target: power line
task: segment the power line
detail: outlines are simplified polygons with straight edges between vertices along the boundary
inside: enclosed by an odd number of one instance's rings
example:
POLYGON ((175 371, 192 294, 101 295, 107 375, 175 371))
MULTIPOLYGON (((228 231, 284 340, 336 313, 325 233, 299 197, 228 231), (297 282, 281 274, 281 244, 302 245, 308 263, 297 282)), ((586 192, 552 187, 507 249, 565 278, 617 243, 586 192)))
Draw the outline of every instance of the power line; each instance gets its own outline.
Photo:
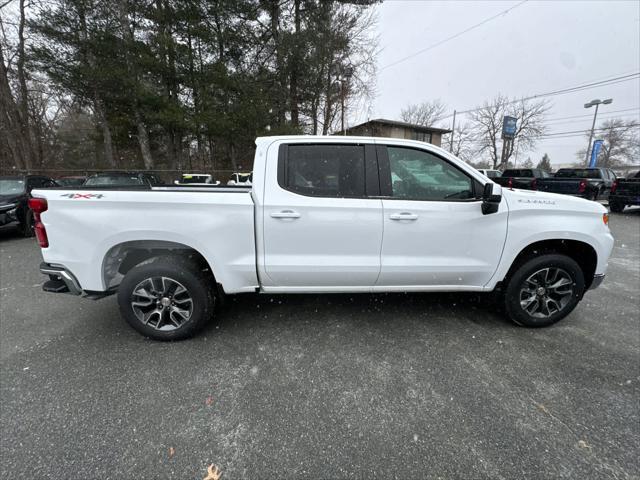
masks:
MULTIPOLYGON (((590 119, 594 116, 589 113, 585 114, 572 116, 560 117, 552 117, 547 119, 547 121, 551 121, 568 119, 579 118, 585 117, 590 119)), ((640 107, 635 107, 633 108, 622 109, 620 110, 608 111, 600 115, 608 115, 612 114, 625 112, 637 110, 640 110, 640 107)))
MULTIPOLYGON (((626 114, 621 115, 619 114, 612 114, 609 113, 605 114, 598 114, 598 120, 600 124, 600 120, 614 120, 618 119, 623 120, 637 120, 640 116, 640 115, 626 114)), ((593 116, 590 118, 586 118, 569 120, 557 121, 545 121, 545 123, 553 126, 567 124, 576 124, 588 122, 592 121, 593 116)))
MULTIPOLYGON (((585 129, 583 130, 578 130, 562 132, 554 132, 546 134, 541 135, 541 137, 549 137, 557 135, 572 134, 583 134, 588 133, 591 129, 585 129)), ((605 131, 610 130, 625 129, 634 128, 640 126, 640 123, 635 123, 633 124, 618 126, 598 128, 595 128, 594 131, 605 131)))
MULTIPOLYGON (((611 85, 625 82, 637 79, 640 79, 640 72, 629 74, 611 78, 610 79, 598 81, 567 88, 563 89, 546 92, 529 96, 506 102, 506 104, 510 104, 533 99, 559 95, 563 94, 572 93, 597 87, 607 85, 611 85)), ((460 114, 469 113, 481 110, 484 106, 472 109, 457 111, 456 114, 460 114)), ((443 119, 449 118, 453 116, 452 114, 442 118, 443 119)))
POLYGON ((435 48, 449 41, 459 37, 466 33, 487 23, 501 16, 508 14, 509 12, 527 2, 529 0, 523 0, 509 8, 470 27, 442 40, 435 43, 425 48, 411 54, 387 65, 381 67, 379 71, 382 71, 405 61, 435 48))

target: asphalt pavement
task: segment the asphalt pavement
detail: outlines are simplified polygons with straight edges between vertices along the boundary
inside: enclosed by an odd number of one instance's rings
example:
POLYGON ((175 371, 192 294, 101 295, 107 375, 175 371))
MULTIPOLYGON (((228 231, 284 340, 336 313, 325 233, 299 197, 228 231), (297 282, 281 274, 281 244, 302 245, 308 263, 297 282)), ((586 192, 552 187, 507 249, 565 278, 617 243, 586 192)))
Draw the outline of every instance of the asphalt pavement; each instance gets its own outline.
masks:
POLYGON ((499 316, 490 302, 475 295, 446 294, 239 296, 232 299, 215 322, 196 338, 178 343, 158 343, 141 337, 121 320, 114 297, 96 301, 41 292, 40 254, 34 239, 21 239, 12 228, 0 228, 0 478, 69 479, 204 479, 209 463, 223 471, 222 479, 339 478, 424 478, 507 479, 522 478, 623 479, 640 477, 640 209, 610 217, 616 243, 605 283, 589 294, 571 315, 552 328, 534 330, 517 327, 499 316))

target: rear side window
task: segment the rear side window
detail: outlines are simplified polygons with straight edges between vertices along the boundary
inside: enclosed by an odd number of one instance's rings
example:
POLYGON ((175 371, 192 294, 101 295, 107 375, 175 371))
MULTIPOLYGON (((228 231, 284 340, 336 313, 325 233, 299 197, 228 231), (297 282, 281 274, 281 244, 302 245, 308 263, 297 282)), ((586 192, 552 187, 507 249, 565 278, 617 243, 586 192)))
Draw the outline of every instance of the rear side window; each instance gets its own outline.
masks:
POLYGON ((335 197, 365 197, 365 146, 358 145, 284 145, 278 168, 278 180, 281 187, 293 192, 310 196, 335 197))

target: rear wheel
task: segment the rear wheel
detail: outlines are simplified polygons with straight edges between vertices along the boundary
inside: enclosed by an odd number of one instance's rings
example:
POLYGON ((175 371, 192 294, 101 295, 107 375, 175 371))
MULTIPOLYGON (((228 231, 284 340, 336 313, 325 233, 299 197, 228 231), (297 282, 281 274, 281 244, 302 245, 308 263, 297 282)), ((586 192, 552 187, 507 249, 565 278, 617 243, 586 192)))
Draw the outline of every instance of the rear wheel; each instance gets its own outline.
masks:
POLYGON ((624 209, 625 205, 622 204, 614 201, 615 202, 609 202, 609 207, 611 211, 617 213, 621 213, 624 209))
POLYGON ((213 315, 214 297, 212 290, 213 280, 196 262, 176 256, 155 257, 148 262, 132 268, 125 276, 118 290, 118 301, 121 313, 127 322, 140 333, 155 340, 181 340, 192 336, 205 325, 213 315))
POLYGON ((528 327, 544 327, 554 324, 566 316, 576 307, 584 292, 585 286, 584 275, 579 265, 572 259, 564 255, 548 254, 527 261, 518 267, 508 281, 504 299, 506 311, 510 319, 520 325, 528 327))

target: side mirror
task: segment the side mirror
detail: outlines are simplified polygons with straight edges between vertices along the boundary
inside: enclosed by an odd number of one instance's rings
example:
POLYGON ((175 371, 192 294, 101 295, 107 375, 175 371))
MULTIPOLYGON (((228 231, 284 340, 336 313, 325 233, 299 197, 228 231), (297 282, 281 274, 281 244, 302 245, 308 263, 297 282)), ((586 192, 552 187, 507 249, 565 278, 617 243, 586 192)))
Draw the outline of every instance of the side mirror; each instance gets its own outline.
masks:
POLYGON ((490 214, 495 213, 499 210, 499 205, 502 199, 502 188, 500 185, 493 182, 489 182, 484 185, 482 200, 482 214, 490 214))

